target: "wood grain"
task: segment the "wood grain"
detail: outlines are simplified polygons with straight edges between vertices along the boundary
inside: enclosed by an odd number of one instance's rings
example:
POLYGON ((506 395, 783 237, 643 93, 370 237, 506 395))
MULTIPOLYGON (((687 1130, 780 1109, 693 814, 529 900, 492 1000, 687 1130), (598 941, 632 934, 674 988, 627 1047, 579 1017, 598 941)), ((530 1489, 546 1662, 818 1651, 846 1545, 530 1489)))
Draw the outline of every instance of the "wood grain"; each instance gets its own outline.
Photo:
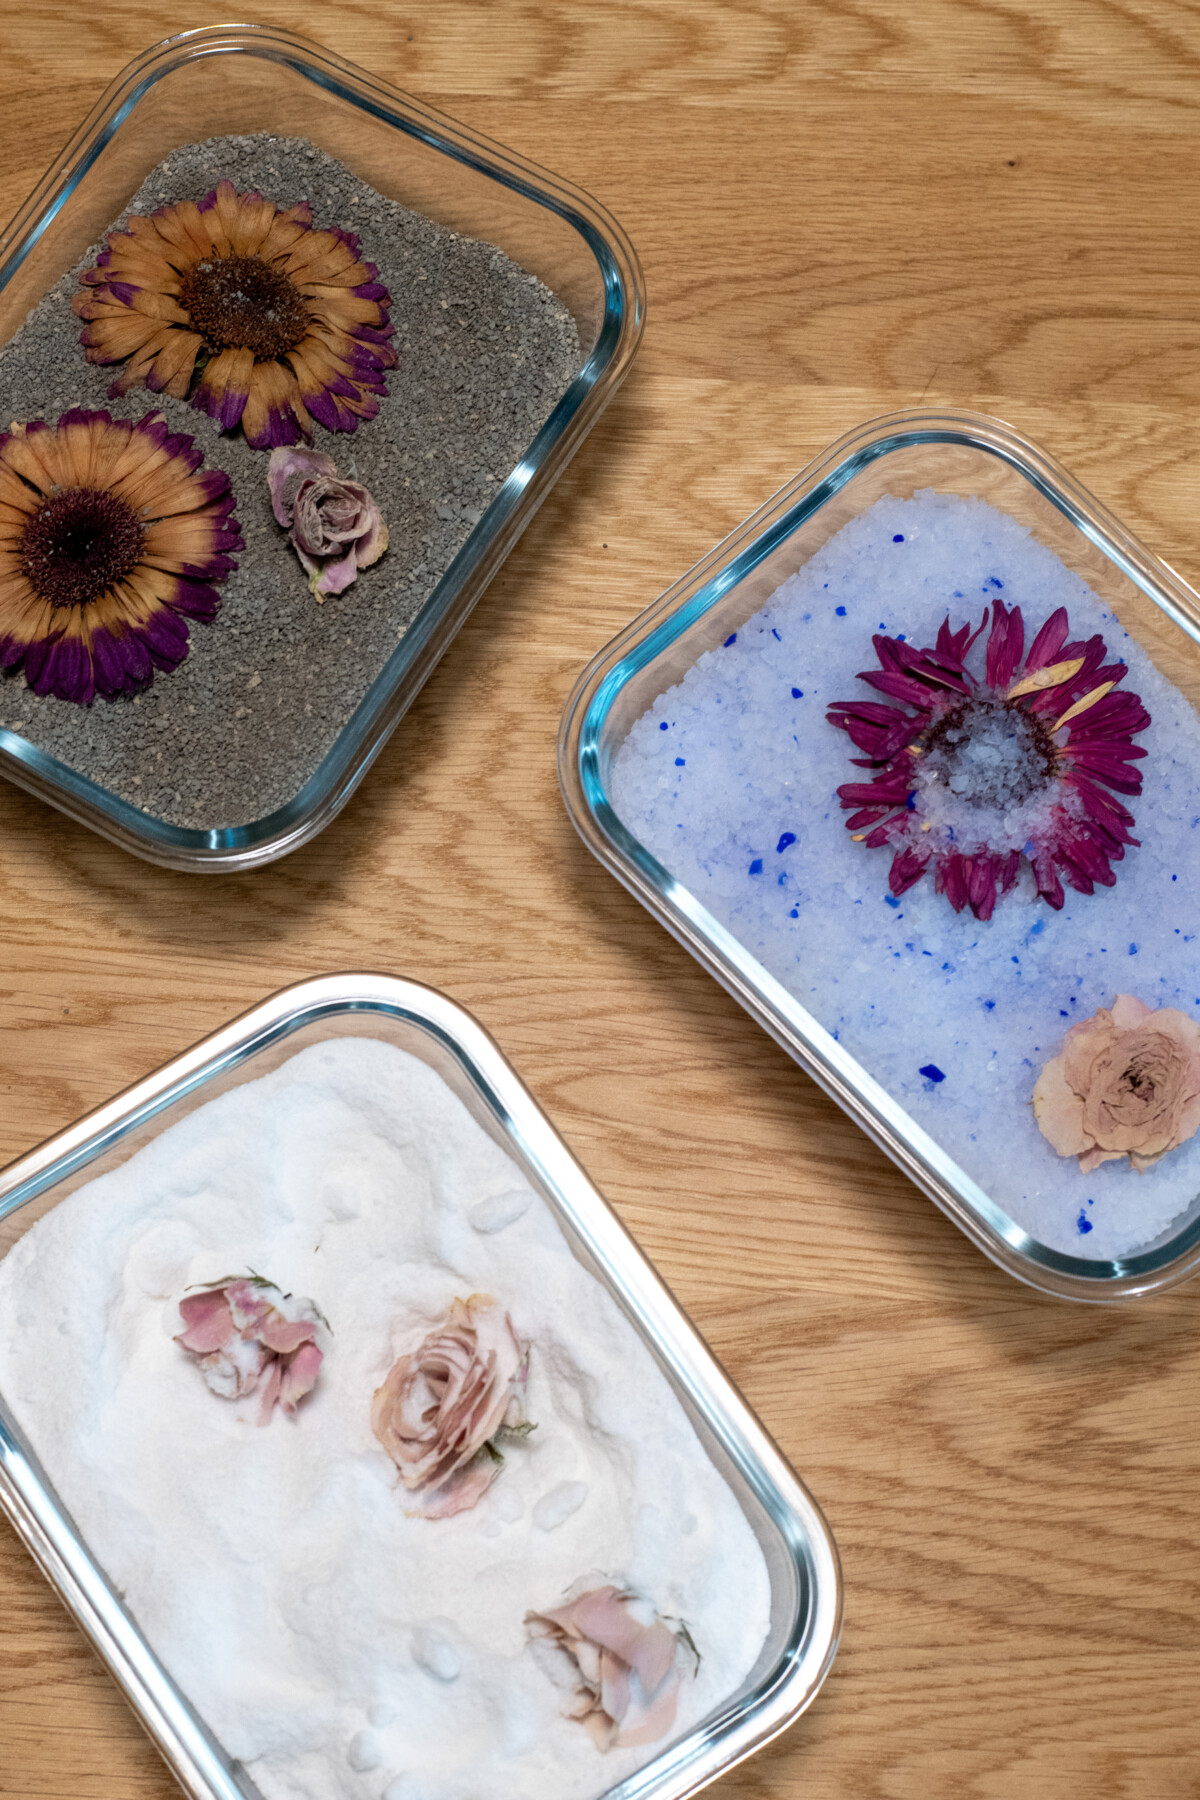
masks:
MULTIPOLYGON (((310 34, 590 187, 622 218, 646 260, 651 320, 639 365, 343 816, 311 847, 257 876, 191 879, 138 864, 15 791, 0 788, 0 1158, 16 1155, 281 983, 328 969, 378 966, 445 987, 493 1031, 827 1509, 845 1561, 844 1645, 827 1688, 803 1722, 713 1790, 736 1800, 1185 1800, 1200 1796, 1195 1694, 1200 1653, 1200 1447, 1194 1427, 1200 1356, 1195 1290, 1120 1311, 1075 1308, 1030 1294, 985 1262, 581 849, 557 799, 552 753, 561 707, 582 664, 613 632, 833 436, 874 413, 925 400, 993 409, 1042 441, 1184 575, 1200 576, 1200 13, 1167 0, 416 0, 258 0, 257 16, 310 34)), ((15 1800, 165 1800, 174 1790, 112 1685, 8 1530, 0 1527, 0 1795, 15 1800)), ((0 208, 14 208, 120 65, 168 31, 223 18, 224 4, 49 0, 3 11, 0 208)))

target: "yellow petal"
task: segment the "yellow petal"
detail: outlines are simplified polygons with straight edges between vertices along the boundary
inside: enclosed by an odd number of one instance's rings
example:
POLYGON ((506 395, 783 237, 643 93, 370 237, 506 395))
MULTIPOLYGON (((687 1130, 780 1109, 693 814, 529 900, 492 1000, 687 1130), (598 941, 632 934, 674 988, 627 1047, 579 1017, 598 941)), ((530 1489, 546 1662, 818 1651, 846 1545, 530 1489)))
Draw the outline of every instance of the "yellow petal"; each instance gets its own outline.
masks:
POLYGON ((1024 677, 1009 688, 1005 697, 1009 700, 1057 686, 1072 679, 1083 668, 1085 658, 1079 657, 1050 665, 1024 677))
POLYGON ((1116 681, 1109 681, 1100 685, 1072 705, 1054 724, 1051 729, 1056 731, 1084 712, 1106 695, 1116 685, 1116 681))

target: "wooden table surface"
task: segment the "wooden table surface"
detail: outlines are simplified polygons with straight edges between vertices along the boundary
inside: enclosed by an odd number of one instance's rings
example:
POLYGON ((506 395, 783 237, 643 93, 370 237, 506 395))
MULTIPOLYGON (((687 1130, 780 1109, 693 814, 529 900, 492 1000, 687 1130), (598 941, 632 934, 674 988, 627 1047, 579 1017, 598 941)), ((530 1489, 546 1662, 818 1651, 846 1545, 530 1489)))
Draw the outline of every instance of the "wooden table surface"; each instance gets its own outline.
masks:
MULTIPOLYGON (((237 878, 186 877, 146 866, 0 783, 0 1160, 17 1155, 283 983, 330 969, 391 969, 447 989, 490 1028, 827 1510, 845 1565, 844 1643, 825 1691, 795 1729, 712 1790, 732 1800, 1172 1800, 1199 1795, 1200 1288, 1118 1310, 1073 1306, 1029 1293, 975 1251, 584 851, 565 818, 554 780, 555 729, 574 676, 593 651, 831 438, 870 415, 923 401, 993 410, 1041 441, 1186 577, 1200 573, 1200 13, 1183 0, 344 0, 256 0, 255 16, 308 34, 591 189, 621 218, 645 260, 650 322, 634 372, 344 813, 313 845, 265 871, 237 878)), ((0 1795, 39 1800, 165 1800, 175 1790, 112 1684, 7 1527, 0 1525, 0 1795)), ((120 66, 167 32, 226 17, 224 0, 9 0, 0 13, 0 211, 12 211, 120 66)))

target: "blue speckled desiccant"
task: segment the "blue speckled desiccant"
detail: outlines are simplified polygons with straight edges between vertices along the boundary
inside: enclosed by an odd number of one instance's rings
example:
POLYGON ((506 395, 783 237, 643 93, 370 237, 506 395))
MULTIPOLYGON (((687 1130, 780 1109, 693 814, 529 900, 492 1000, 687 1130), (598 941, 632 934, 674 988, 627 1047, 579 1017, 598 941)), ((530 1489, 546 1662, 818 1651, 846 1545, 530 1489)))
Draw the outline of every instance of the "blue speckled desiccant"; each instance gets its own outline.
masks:
MULTIPOLYGON (((612 761, 611 794, 620 819, 746 950, 858 1060, 1021 1227, 1049 1248, 1105 1260, 1129 1254, 1167 1228, 1200 1189, 1200 1134, 1139 1175, 1122 1159, 1084 1175, 1074 1158, 1060 1158, 1038 1129, 1031 1102, 1034 1085, 1071 1025, 1112 1004, 1117 990, 1200 1016, 1199 929, 1171 895, 1200 892, 1200 727, 1194 710, 1072 570, 1027 528, 980 500, 926 491, 908 501, 886 495, 829 538, 737 631, 745 653, 735 659, 700 655, 633 730, 612 761), (953 911, 928 872, 901 899, 888 891, 892 850, 853 839, 837 789, 865 778, 851 741, 827 722, 826 709, 841 700, 884 701, 857 673, 877 665, 871 642, 876 626, 895 641, 932 646, 942 621, 978 628, 985 607, 998 598, 1022 608, 1025 647, 1058 606, 1067 607, 1073 641, 1104 633, 1111 662, 1124 652, 1130 672, 1121 689, 1139 693, 1153 721, 1137 738, 1143 793, 1125 798, 1139 843, 1115 866, 1116 884, 1087 895, 1068 889, 1060 912, 1033 900, 1027 871, 987 922, 953 911), (745 877, 755 840, 775 845, 786 830, 796 840, 774 866, 788 872, 788 886, 745 877), (677 746, 656 729, 669 703, 672 730, 687 736, 687 781, 673 765, 677 746), (912 1078, 914 1041, 949 1079, 912 1078), (1084 1241, 1076 1224, 1082 1208, 1093 1228, 1084 1241)), ((977 680, 987 650, 986 631, 970 655, 977 680)), ((973 852, 958 818, 962 852, 973 852)))
POLYGON ((931 1062, 919 1068, 919 1073, 929 1081, 936 1084, 945 1080, 945 1073, 931 1062))

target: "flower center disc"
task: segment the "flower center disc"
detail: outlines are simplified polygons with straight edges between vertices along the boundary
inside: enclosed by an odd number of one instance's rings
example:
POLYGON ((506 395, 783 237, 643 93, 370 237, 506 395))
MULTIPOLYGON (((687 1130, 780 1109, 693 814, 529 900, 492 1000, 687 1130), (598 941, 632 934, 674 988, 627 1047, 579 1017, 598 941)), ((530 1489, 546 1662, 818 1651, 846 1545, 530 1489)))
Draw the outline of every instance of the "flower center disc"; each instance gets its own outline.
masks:
POLYGON ((132 571, 141 555, 146 531, 131 507, 109 491, 74 487, 54 493, 27 521, 20 544, 21 569, 37 594, 55 607, 81 607, 94 600, 132 571))
POLYGON ((181 278, 180 298, 195 330, 201 333, 210 349, 242 348, 251 350, 258 359, 272 361, 298 345, 308 331, 309 315, 302 296, 287 276, 256 256, 233 256, 198 263, 181 278))
POLYGON ((1055 777, 1057 761, 1053 740, 1041 719, 1003 701, 980 697, 971 699, 943 714, 922 740, 921 772, 923 785, 935 780, 968 805, 1006 813, 1047 788, 1055 777))

